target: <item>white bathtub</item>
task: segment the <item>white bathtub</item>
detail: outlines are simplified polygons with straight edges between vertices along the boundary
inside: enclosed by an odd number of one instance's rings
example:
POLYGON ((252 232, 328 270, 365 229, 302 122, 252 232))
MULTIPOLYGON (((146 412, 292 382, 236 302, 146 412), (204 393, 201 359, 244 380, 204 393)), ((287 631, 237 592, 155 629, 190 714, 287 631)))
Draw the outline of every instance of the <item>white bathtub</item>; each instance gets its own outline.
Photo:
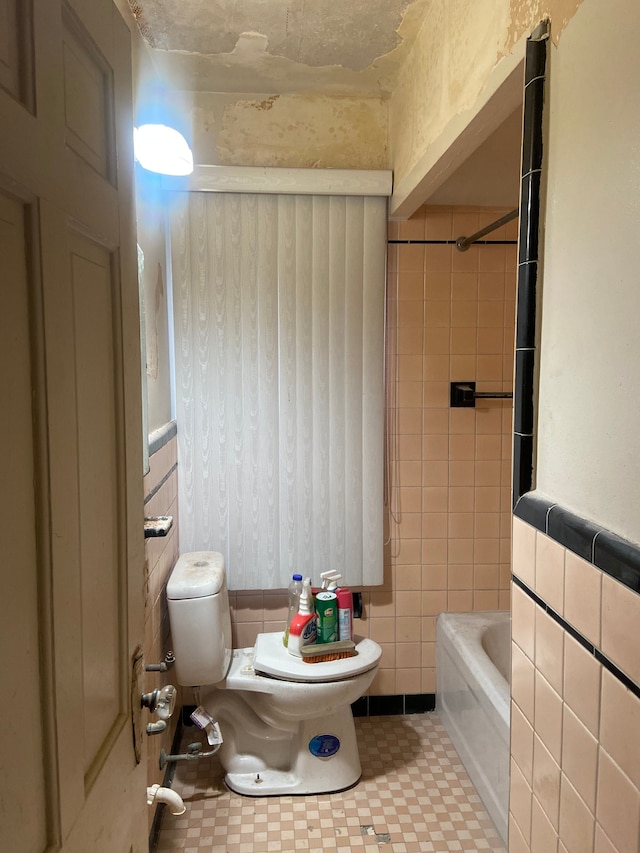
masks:
POLYGON ((510 613, 506 611, 473 613, 441 613, 437 620, 437 708, 448 733, 473 783, 505 843, 507 839, 509 782, 510 673, 510 613))

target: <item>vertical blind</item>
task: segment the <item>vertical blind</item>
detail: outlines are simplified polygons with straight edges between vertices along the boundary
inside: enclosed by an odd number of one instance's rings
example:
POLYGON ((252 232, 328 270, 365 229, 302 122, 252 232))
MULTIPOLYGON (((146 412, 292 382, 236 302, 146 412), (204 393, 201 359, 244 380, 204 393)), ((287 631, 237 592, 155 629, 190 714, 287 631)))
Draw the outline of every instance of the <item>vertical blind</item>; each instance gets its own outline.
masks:
POLYGON ((349 586, 383 582, 383 380, 386 199, 382 198, 188 192, 172 214, 172 251, 177 421, 178 425, 180 551, 215 550, 225 554, 230 589, 271 589, 286 587, 295 571, 319 583, 321 571, 337 570, 349 586))

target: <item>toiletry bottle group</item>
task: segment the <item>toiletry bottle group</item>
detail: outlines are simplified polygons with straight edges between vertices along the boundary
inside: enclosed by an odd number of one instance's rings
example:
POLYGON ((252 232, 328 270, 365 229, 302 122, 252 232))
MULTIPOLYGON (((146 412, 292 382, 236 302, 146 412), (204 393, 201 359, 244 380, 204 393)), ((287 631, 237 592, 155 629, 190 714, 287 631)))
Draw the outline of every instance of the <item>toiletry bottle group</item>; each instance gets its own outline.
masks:
POLYGON ((351 591, 337 585, 342 576, 334 571, 321 573, 322 585, 320 589, 312 590, 309 577, 302 582, 302 576, 298 574, 293 576, 289 589, 289 613, 283 642, 292 655, 302 656, 301 648, 306 645, 330 643, 340 640, 352 640, 353 599, 351 591))

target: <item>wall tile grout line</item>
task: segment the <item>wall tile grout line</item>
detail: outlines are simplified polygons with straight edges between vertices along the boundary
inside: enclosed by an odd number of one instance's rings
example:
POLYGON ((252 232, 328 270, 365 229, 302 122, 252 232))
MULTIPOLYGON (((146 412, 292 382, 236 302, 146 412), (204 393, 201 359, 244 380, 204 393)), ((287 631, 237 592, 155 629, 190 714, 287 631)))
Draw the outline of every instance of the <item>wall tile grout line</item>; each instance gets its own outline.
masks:
POLYGON ((628 676, 594 645, 553 609, 524 582, 518 576, 512 575, 513 583, 517 586, 542 609, 561 627, 600 663, 619 681, 640 700, 640 686, 628 676))
POLYGON ((535 77, 534 77, 526 83, 524 88, 526 89, 528 87, 533 83, 534 83, 539 80, 545 80, 545 74, 543 74, 535 77))
POLYGON ((594 536, 591 545, 591 563, 595 565, 595 555, 596 541, 603 531, 599 530, 594 536))

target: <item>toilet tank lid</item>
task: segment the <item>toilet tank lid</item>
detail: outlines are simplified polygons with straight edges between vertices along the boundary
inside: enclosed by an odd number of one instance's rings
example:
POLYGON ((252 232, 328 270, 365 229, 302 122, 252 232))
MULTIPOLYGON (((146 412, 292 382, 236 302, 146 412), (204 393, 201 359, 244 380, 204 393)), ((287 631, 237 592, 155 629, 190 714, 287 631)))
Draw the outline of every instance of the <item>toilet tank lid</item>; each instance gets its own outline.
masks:
POLYGON ((184 553, 178 559, 167 583, 166 592, 168 599, 178 600, 204 597, 220 593, 225 583, 225 566, 224 557, 220 552, 204 551, 184 553))

